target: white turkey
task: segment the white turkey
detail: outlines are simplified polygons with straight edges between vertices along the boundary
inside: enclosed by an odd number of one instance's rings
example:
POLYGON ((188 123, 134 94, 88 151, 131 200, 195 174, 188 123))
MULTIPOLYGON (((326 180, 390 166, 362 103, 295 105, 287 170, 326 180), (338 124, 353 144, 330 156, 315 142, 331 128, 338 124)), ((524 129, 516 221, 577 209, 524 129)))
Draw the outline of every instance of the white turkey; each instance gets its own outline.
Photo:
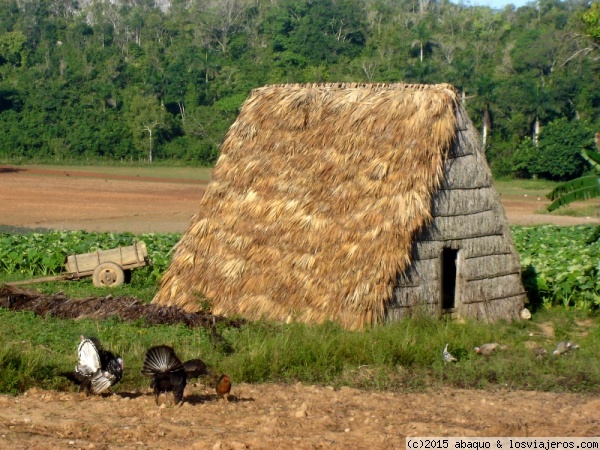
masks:
POLYGON ((443 351, 442 356, 443 354, 443 359, 445 363, 451 362, 455 362, 458 360, 453 355, 449 353, 448 348, 448 344, 446 344, 443 351))
POLYGON ((105 392, 122 378, 124 366, 122 358, 115 356, 112 352, 102 349, 98 340, 94 338, 87 338, 80 336, 81 341, 78 347, 78 363, 74 371, 65 373, 64 376, 85 390, 88 395, 93 394, 101 394, 105 392))

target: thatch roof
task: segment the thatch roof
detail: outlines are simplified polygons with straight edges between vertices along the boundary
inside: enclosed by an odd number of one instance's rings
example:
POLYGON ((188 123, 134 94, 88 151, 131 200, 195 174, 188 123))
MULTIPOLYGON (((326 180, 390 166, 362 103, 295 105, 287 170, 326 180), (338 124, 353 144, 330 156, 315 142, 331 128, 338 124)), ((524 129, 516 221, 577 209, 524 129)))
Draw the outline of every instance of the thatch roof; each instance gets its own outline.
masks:
POLYGON ((175 248, 173 261, 153 302, 196 310, 200 304, 200 293, 211 299, 214 314, 240 314, 245 317, 308 322, 337 321, 347 328, 359 329, 368 324, 383 322, 396 280, 410 263, 412 237, 431 220, 431 199, 443 176, 443 164, 456 133, 456 110, 459 106, 455 89, 448 85, 368 84, 321 84, 317 85, 276 85, 254 90, 242 107, 238 118, 229 131, 211 181, 188 230, 175 248))

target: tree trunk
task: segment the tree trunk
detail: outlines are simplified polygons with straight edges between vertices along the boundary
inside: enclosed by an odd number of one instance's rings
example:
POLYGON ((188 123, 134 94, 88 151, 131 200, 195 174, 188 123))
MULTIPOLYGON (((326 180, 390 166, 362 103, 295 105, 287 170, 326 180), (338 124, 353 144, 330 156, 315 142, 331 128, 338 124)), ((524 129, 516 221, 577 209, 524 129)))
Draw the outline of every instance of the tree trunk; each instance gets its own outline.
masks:
POLYGON ((153 145, 152 138, 152 129, 150 128, 148 128, 149 136, 149 157, 148 159, 151 164, 152 162, 152 157, 153 159, 152 150, 152 143, 153 145))
POLYGON ((538 116, 536 116, 534 124, 533 137, 533 142, 536 147, 538 146, 540 130, 541 128, 540 121, 538 116))
POLYGON ((491 119, 487 105, 486 105, 483 110, 482 115, 482 121, 483 125, 482 130, 482 143, 484 150, 485 148, 487 143, 487 139, 489 132, 491 129, 491 119))
POLYGON ((184 102, 178 102, 179 112, 180 110, 180 116, 183 124, 184 122, 185 124, 185 107, 183 103, 184 102))

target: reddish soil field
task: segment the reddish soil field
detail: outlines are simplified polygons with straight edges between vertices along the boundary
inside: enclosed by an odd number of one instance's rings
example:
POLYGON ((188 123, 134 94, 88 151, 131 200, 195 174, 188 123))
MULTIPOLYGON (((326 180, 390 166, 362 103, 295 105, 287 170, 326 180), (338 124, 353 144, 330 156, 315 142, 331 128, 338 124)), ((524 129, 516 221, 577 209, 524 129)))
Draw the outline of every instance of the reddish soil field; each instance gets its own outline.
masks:
POLYGON ((43 228, 108 232, 130 231, 135 233, 154 232, 184 232, 197 209, 207 184, 196 180, 180 180, 103 174, 99 173, 15 168, 0 166, 0 224, 33 228, 43 228))
MULTIPOLYGON (((130 231, 135 233, 152 232, 185 232, 191 218, 198 210, 207 183, 196 180, 184 180, 129 176, 62 170, 22 169, 16 167, 0 166, 0 225, 76 230, 115 232, 130 231)), ((585 223, 600 223, 596 218, 575 217, 535 214, 548 202, 535 196, 502 196, 502 201, 510 223, 517 225, 552 223, 560 225, 573 225, 585 223)))
MULTIPOLYGON (((329 387, 294 385, 234 385, 231 403, 217 402, 213 390, 199 384, 186 388, 184 406, 174 408, 168 399, 163 406, 156 406, 150 392, 120 392, 117 384, 114 395, 89 397, 78 393, 33 390, 16 397, 0 396, 0 448, 23 449, 85 448, 112 449, 154 448, 159 449, 272 449, 367 448, 378 449, 405 448, 405 436, 600 436, 600 398, 573 394, 556 394, 536 392, 451 390, 420 393, 386 392, 369 392, 346 388, 335 390, 329 387)), ((82 229, 90 231, 184 232, 198 207, 206 185, 194 180, 180 180, 121 176, 81 172, 34 170, 0 167, 0 224, 35 228, 82 229)), ((561 225, 600 223, 597 219, 565 217, 534 214, 544 204, 540 198, 502 197, 510 224, 555 223, 561 225)))

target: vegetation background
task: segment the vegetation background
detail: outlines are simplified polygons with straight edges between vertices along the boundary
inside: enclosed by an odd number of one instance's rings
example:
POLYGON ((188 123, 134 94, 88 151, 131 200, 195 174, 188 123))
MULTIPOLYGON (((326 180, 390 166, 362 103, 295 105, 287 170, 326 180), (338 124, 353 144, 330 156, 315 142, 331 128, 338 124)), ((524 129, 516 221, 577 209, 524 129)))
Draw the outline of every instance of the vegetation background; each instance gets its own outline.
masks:
POLYGON ((510 5, 501 10, 442 0, 123 0, 112 2, 97 0, 3 0, 0 10, 0 128, 4 134, 0 144, 0 160, 16 163, 20 161, 168 161, 172 163, 210 165, 216 160, 220 143, 251 89, 272 83, 361 82, 453 83, 459 90, 471 117, 480 131, 494 175, 542 176, 558 180, 581 175, 587 166, 579 156, 582 147, 593 148, 593 131, 600 128, 600 99, 598 45, 600 38, 599 4, 581 0, 539 0, 518 8, 510 5), (543 158, 530 164, 530 146, 539 147, 543 158), (555 143, 571 142, 574 135, 579 141, 576 149, 555 143))

